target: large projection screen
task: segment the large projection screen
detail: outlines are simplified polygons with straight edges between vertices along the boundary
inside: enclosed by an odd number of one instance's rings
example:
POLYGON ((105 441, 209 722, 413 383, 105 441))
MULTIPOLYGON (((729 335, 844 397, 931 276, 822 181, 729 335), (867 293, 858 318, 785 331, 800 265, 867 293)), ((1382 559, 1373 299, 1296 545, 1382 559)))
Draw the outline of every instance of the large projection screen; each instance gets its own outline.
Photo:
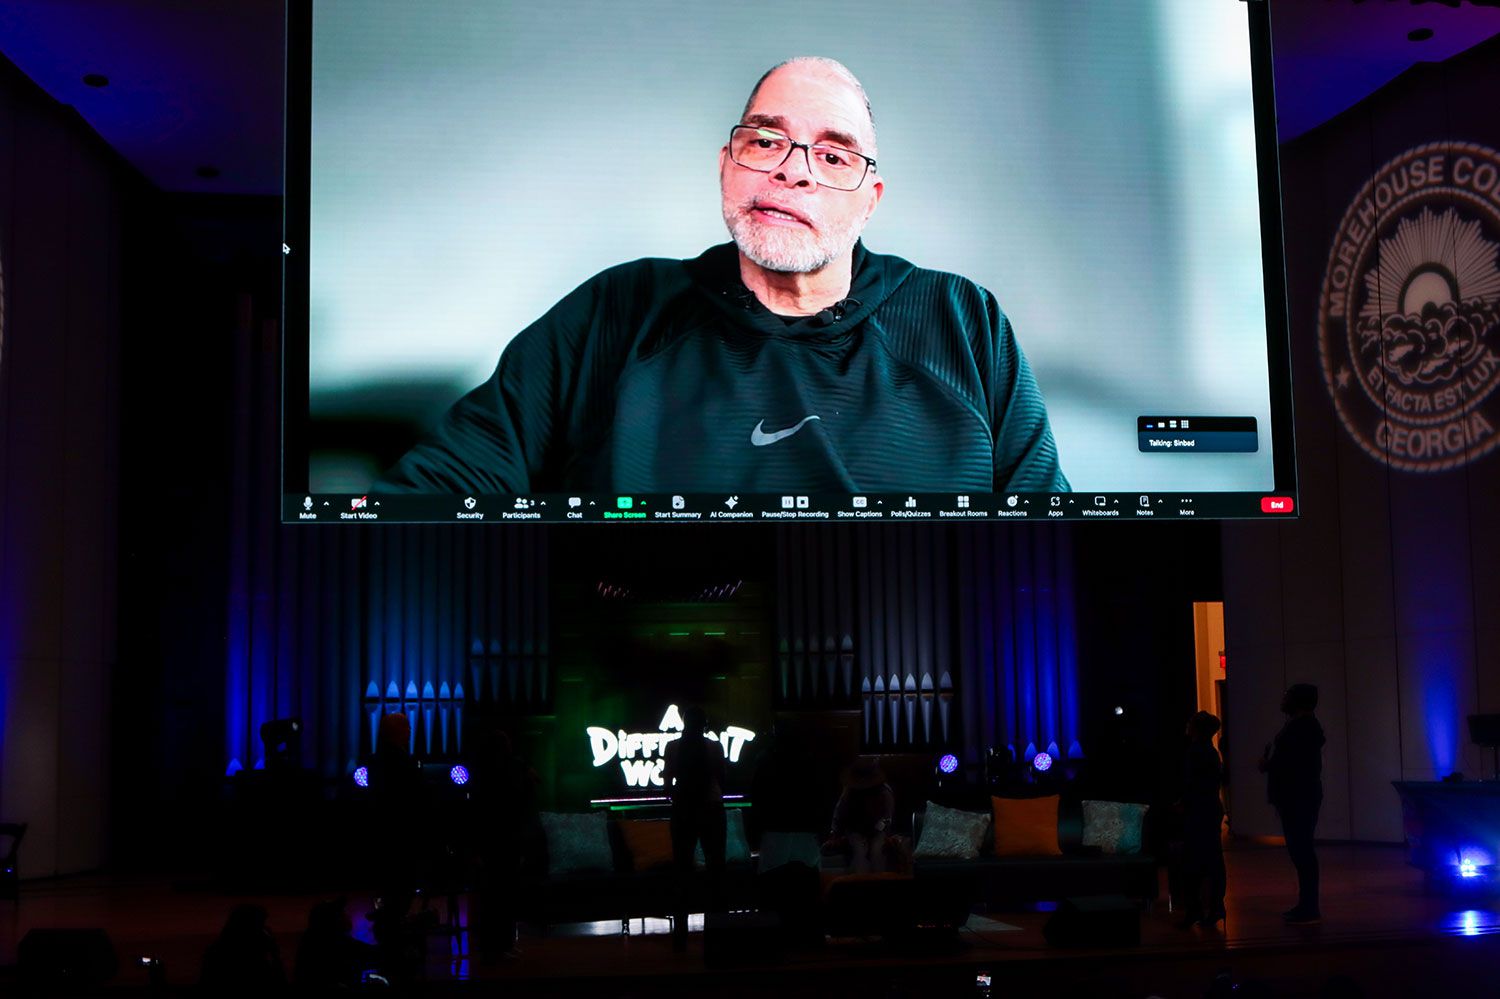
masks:
POLYGON ((1247 4, 1234 0, 985 0, 981 2, 710 5, 668 2, 526 4, 478 0, 318 0, 310 6, 305 263, 306 303, 289 302, 288 354, 305 351, 306 387, 289 366, 286 494, 366 492, 389 463, 458 398, 490 377, 510 340, 593 274, 638 257, 692 258, 728 238, 720 210, 718 154, 754 83, 767 68, 794 55, 829 55, 858 75, 872 103, 885 194, 862 237, 866 248, 967 277, 990 291, 1010 320, 1045 400, 1062 469, 1075 492, 1266 493, 1293 489, 1285 370, 1279 274, 1264 220, 1275 215, 1274 149, 1259 150, 1247 4), (1182 456, 1140 450, 1137 420, 1148 414, 1253 417, 1255 450, 1182 456), (295 334, 297 309, 305 309, 305 343, 295 334), (621 150, 622 127, 639 135, 621 150))

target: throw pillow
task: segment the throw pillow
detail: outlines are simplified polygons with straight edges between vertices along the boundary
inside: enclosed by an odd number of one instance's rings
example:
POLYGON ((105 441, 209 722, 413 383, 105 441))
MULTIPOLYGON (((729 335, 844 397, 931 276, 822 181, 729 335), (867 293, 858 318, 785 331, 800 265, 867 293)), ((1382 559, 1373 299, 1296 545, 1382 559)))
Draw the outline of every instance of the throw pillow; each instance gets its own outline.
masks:
POLYGON ((758 873, 766 873, 789 864, 797 863, 813 870, 821 869, 822 852, 818 837, 810 833, 767 830, 762 833, 758 858, 758 873))
POLYGON ((1052 796, 1024 799, 992 798, 994 837, 994 853, 997 857, 1014 856, 1051 856, 1062 855, 1058 840, 1058 813, 1060 796, 1052 796))
POLYGON ((669 820, 623 820, 618 823, 623 838, 631 855, 633 870, 642 871, 656 867, 672 865, 673 853, 670 824, 669 820))
MULTIPOLYGON (((743 809, 735 808, 726 809, 726 863, 749 862, 752 858, 744 825, 743 809)), ((695 864, 702 868, 706 863, 701 842, 695 846, 695 864)))
POLYGON ((589 871, 612 871, 614 866, 607 825, 607 815, 603 812, 590 813, 542 813, 540 817, 545 837, 549 863, 548 870, 551 875, 589 871))
POLYGON ((919 842, 913 855, 915 859, 933 858, 972 859, 977 857, 991 821, 990 814, 969 812, 945 807, 929 801, 926 805, 919 842))
POLYGON ((1083 820, 1082 845, 1098 846, 1104 854, 1140 854, 1142 847, 1142 825, 1150 805, 1144 804, 1084 800, 1082 804, 1083 820))

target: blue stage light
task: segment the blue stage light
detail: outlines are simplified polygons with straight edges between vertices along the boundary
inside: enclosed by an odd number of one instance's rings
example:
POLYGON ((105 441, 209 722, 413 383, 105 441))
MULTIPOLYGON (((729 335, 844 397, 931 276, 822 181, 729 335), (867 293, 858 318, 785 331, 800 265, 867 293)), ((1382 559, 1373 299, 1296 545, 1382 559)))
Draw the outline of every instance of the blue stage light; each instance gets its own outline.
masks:
POLYGON ((470 780, 470 774, 466 767, 461 764, 456 764, 451 768, 449 773, 450 779, 455 785, 464 785, 470 780))
POLYGON ((353 781, 361 788, 368 786, 368 768, 365 766, 360 766, 353 771, 353 781))
POLYGON ((1044 772, 1050 769, 1053 764, 1053 758, 1048 752, 1039 752, 1032 758, 1032 764, 1035 770, 1039 772, 1044 772))
POLYGON ((1468 887, 1490 882, 1494 880, 1496 872, 1496 857, 1490 850, 1472 843, 1467 843, 1453 851, 1448 872, 1456 884, 1468 887))
POLYGON ((952 774, 958 769, 959 763, 957 755, 949 753, 942 756, 938 765, 940 771, 945 774, 952 774))

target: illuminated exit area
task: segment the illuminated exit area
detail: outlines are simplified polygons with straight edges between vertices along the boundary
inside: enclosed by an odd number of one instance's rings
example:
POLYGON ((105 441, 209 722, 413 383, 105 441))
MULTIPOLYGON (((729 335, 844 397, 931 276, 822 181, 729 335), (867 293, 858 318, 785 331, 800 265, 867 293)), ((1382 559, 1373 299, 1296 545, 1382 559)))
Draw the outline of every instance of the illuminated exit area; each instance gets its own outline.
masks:
POLYGON ((1203 601, 1193 603, 1195 648, 1196 702, 1197 710, 1207 711, 1217 716, 1227 726, 1224 711, 1227 693, 1227 656, 1225 641, 1223 602, 1217 601, 1203 601))
MULTIPOLYGON (((1221 727, 1213 741, 1223 757, 1224 773, 1228 773, 1229 763, 1228 755, 1229 747, 1225 740, 1228 724, 1227 652, 1225 643, 1224 608, 1221 601, 1200 601, 1193 604, 1196 698, 1197 710, 1210 712, 1220 719, 1221 727)), ((1227 814, 1228 800, 1221 790, 1227 814)))

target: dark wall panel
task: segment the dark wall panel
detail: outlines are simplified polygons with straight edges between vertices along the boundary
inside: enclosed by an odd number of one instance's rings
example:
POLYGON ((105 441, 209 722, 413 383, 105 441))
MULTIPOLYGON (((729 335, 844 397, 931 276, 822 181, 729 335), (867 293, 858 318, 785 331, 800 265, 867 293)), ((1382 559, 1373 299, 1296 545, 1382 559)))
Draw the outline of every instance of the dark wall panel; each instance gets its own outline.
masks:
POLYGON ((27 625, 19 634, 15 655, 35 661, 54 661, 59 654, 63 623, 62 532, 65 482, 59 460, 65 453, 68 411, 58 403, 64 396, 67 373, 65 344, 70 296, 87 294, 95 290, 71 286, 67 268, 69 232, 66 221, 69 167, 74 139, 44 105, 23 99, 16 107, 16 167, 13 222, 18 250, 10 260, 7 364, 11 396, 7 424, 9 473, 6 529, 10 557, 24 565, 23 576, 6 596, 16 604, 16 616, 27 625))
POLYGON ((0 707, 0 816, 31 825, 21 857, 23 877, 97 868, 105 859, 110 774, 110 698, 115 660, 119 413, 117 361, 121 327, 120 271, 124 204, 138 192, 135 181, 72 111, 55 104, 0 58, 0 327, 0 707))
MULTIPOLYGON (((1464 150, 1500 149, 1500 129, 1490 107, 1473 96, 1500 88, 1500 40, 1493 39, 1444 63, 1417 65, 1371 97, 1281 149, 1302 517, 1282 530, 1279 545, 1258 545, 1262 525, 1237 525, 1225 529, 1226 618, 1236 710, 1229 719, 1232 743, 1258 746, 1273 736, 1280 719, 1268 710, 1288 682, 1318 682, 1329 743, 1325 753, 1325 802, 1321 836, 1397 842, 1402 836, 1400 805, 1390 781, 1438 779, 1454 771, 1479 776, 1480 756, 1468 741, 1465 716, 1494 701, 1500 665, 1487 614, 1500 587, 1495 498, 1500 495, 1500 452, 1492 448, 1500 419, 1490 378, 1500 330, 1492 318, 1500 296, 1482 281, 1455 287, 1476 261, 1493 260, 1500 241, 1500 212, 1458 188, 1455 167, 1464 150), (1376 325, 1356 336, 1356 355, 1323 336, 1321 284, 1340 245, 1340 221, 1365 185, 1375 183, 1390 160, 1418 151, 1444 160, 1444 181, 1424 187, 1418 202, 1381 204, 1368 221, 1373 257, 1349 287, 1376 325), (1454 305, 1480 318, 1473 344, 1423 342, 1424 357, 1451 360, 1457 368, 1408 369, 1400 331, 1440 314, 1439 302, 1408 304, 1396 293, 1421 271, 1453 275, 1454 305), (1448 385, 1465 385, 1471 440, 1426 457, 1386 444, 1376 431, 1383 424, 1439 425, 1418 403, 1448 385), (1415 234, 1451 218, 1480 246, 1458 267, 1459 229, 1443 239, 1417 239, 1415 234), (1366 403, 1360 380, 1394 384, 1407 395, 1366 403), (1247 646, 1260 669, 1242 671, 1247 646), (1265 594, 1286 595, 1280 611, 1265 594)), ((1251 756, 1231 761, 1235 827, 1252 834, 1280 831, 1251 756)))
MULTIPOLYGON (((1401 717, 1400 692, 1394 643, 1385 638, 1347 640, 1342 659, 1350 681, 1333 681, 1327 696, 1336 698, 1341 690, 1346 705, 1348 773, 1341 775, 1331 768, 1327 776, 1330 784, 1343 783, 1349 798, 1350 838, 1359 841, 1389 840, 1400 835, 1399 816, 1393 817, 1390 810, 1391 774, 1402 773, 1401 717)), ((1260 731, 1271 732, 1280 719, 1268 716, 1260 731)))

